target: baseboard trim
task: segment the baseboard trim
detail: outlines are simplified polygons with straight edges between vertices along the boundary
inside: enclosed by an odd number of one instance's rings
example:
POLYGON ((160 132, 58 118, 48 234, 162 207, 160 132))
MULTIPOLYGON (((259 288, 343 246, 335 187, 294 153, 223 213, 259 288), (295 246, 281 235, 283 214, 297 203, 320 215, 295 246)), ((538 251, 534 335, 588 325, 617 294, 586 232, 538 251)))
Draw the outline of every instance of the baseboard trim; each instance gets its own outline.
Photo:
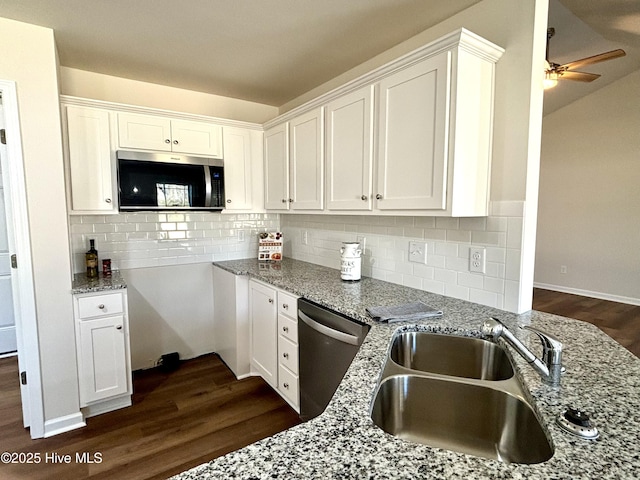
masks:
POLYGON ((575 288, 549 284, 534 282, 533 286, 540 289, 556 291, 558 292, 572 294, 588 297, 633 305, 640 306, 640 298, 637 298, 621 296, 575 288))
POLYGON ((44 438, 46 438, 86 426, 82 413, 78 412, 73 414, 45 421, 44 426, 44 438))

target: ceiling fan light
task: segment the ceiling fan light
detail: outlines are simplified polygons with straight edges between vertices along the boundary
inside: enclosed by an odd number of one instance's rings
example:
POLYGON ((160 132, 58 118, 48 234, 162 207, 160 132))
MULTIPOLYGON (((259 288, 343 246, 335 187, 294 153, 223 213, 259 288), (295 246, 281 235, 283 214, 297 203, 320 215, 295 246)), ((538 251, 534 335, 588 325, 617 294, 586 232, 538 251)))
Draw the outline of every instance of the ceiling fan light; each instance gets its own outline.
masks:
POLYGON ((545 76, 543 82, 543 86, 544 90, 552 88, 556 86, 558 82, 559 74, 555 72, 550 71, 546 71, 545 76))

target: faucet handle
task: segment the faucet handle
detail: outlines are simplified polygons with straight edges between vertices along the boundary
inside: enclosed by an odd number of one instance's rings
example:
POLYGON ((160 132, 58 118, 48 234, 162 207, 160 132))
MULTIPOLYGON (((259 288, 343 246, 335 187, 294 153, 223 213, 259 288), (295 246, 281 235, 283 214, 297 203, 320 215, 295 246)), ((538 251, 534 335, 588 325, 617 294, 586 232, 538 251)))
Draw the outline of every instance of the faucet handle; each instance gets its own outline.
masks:
POLYGON ((540 338, 543 346, 543 360, 548 364, 556 364, 561 363, 561 356, 563 345, 561 341, 557 337, 531 326, 521 326, 520 328, 532 331, 540 338))

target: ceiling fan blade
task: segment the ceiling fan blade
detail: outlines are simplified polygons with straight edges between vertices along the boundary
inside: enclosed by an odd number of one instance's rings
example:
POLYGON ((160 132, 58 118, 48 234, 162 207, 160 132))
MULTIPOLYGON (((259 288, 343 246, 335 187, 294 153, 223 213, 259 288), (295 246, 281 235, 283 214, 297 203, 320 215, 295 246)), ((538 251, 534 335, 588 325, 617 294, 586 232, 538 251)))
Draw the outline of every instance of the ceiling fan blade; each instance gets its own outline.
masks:
POLYGON ((626 55, 625 51, 621 49, 618 49, 578 60, 561 65, 561 69, 567 69, 567 70, 579 67, 613 59, 621 57, 626 55))
POLYGON ((584 82, 591 82, 595 80, 602 75, 583 72, 571 71, 565 71, 558 77, 561 79, 565 79, 584 82))

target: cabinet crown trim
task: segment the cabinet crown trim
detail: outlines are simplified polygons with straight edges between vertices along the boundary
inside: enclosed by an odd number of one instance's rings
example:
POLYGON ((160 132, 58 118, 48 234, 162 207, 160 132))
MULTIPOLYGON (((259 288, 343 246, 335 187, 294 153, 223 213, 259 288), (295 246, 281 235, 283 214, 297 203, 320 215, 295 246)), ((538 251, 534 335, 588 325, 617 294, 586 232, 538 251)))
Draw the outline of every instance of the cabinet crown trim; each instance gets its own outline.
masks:
POLYGON ((488 61, 497 62, 505 52, 503 48, 464 28, 460 28, 399 57, 367 73, 305 103, 263 124, 265 130, 292 119, 301 114, 325 104, 335 99, 365 86, 372 84, 397 71, 431 56, 436 55, 444 51, 458 48, 469 52, 488 61))
POLYGON ((150 115, 176 119, 205 122, 223 126, 236 127, 261 131, 263 130, 262 125, 254 123, 209 116, 154 108, 106 101, 66 95, 59 95, 60 103, 64 105, 72 105, 97 108, 117 112, 121 112, 150 115))

